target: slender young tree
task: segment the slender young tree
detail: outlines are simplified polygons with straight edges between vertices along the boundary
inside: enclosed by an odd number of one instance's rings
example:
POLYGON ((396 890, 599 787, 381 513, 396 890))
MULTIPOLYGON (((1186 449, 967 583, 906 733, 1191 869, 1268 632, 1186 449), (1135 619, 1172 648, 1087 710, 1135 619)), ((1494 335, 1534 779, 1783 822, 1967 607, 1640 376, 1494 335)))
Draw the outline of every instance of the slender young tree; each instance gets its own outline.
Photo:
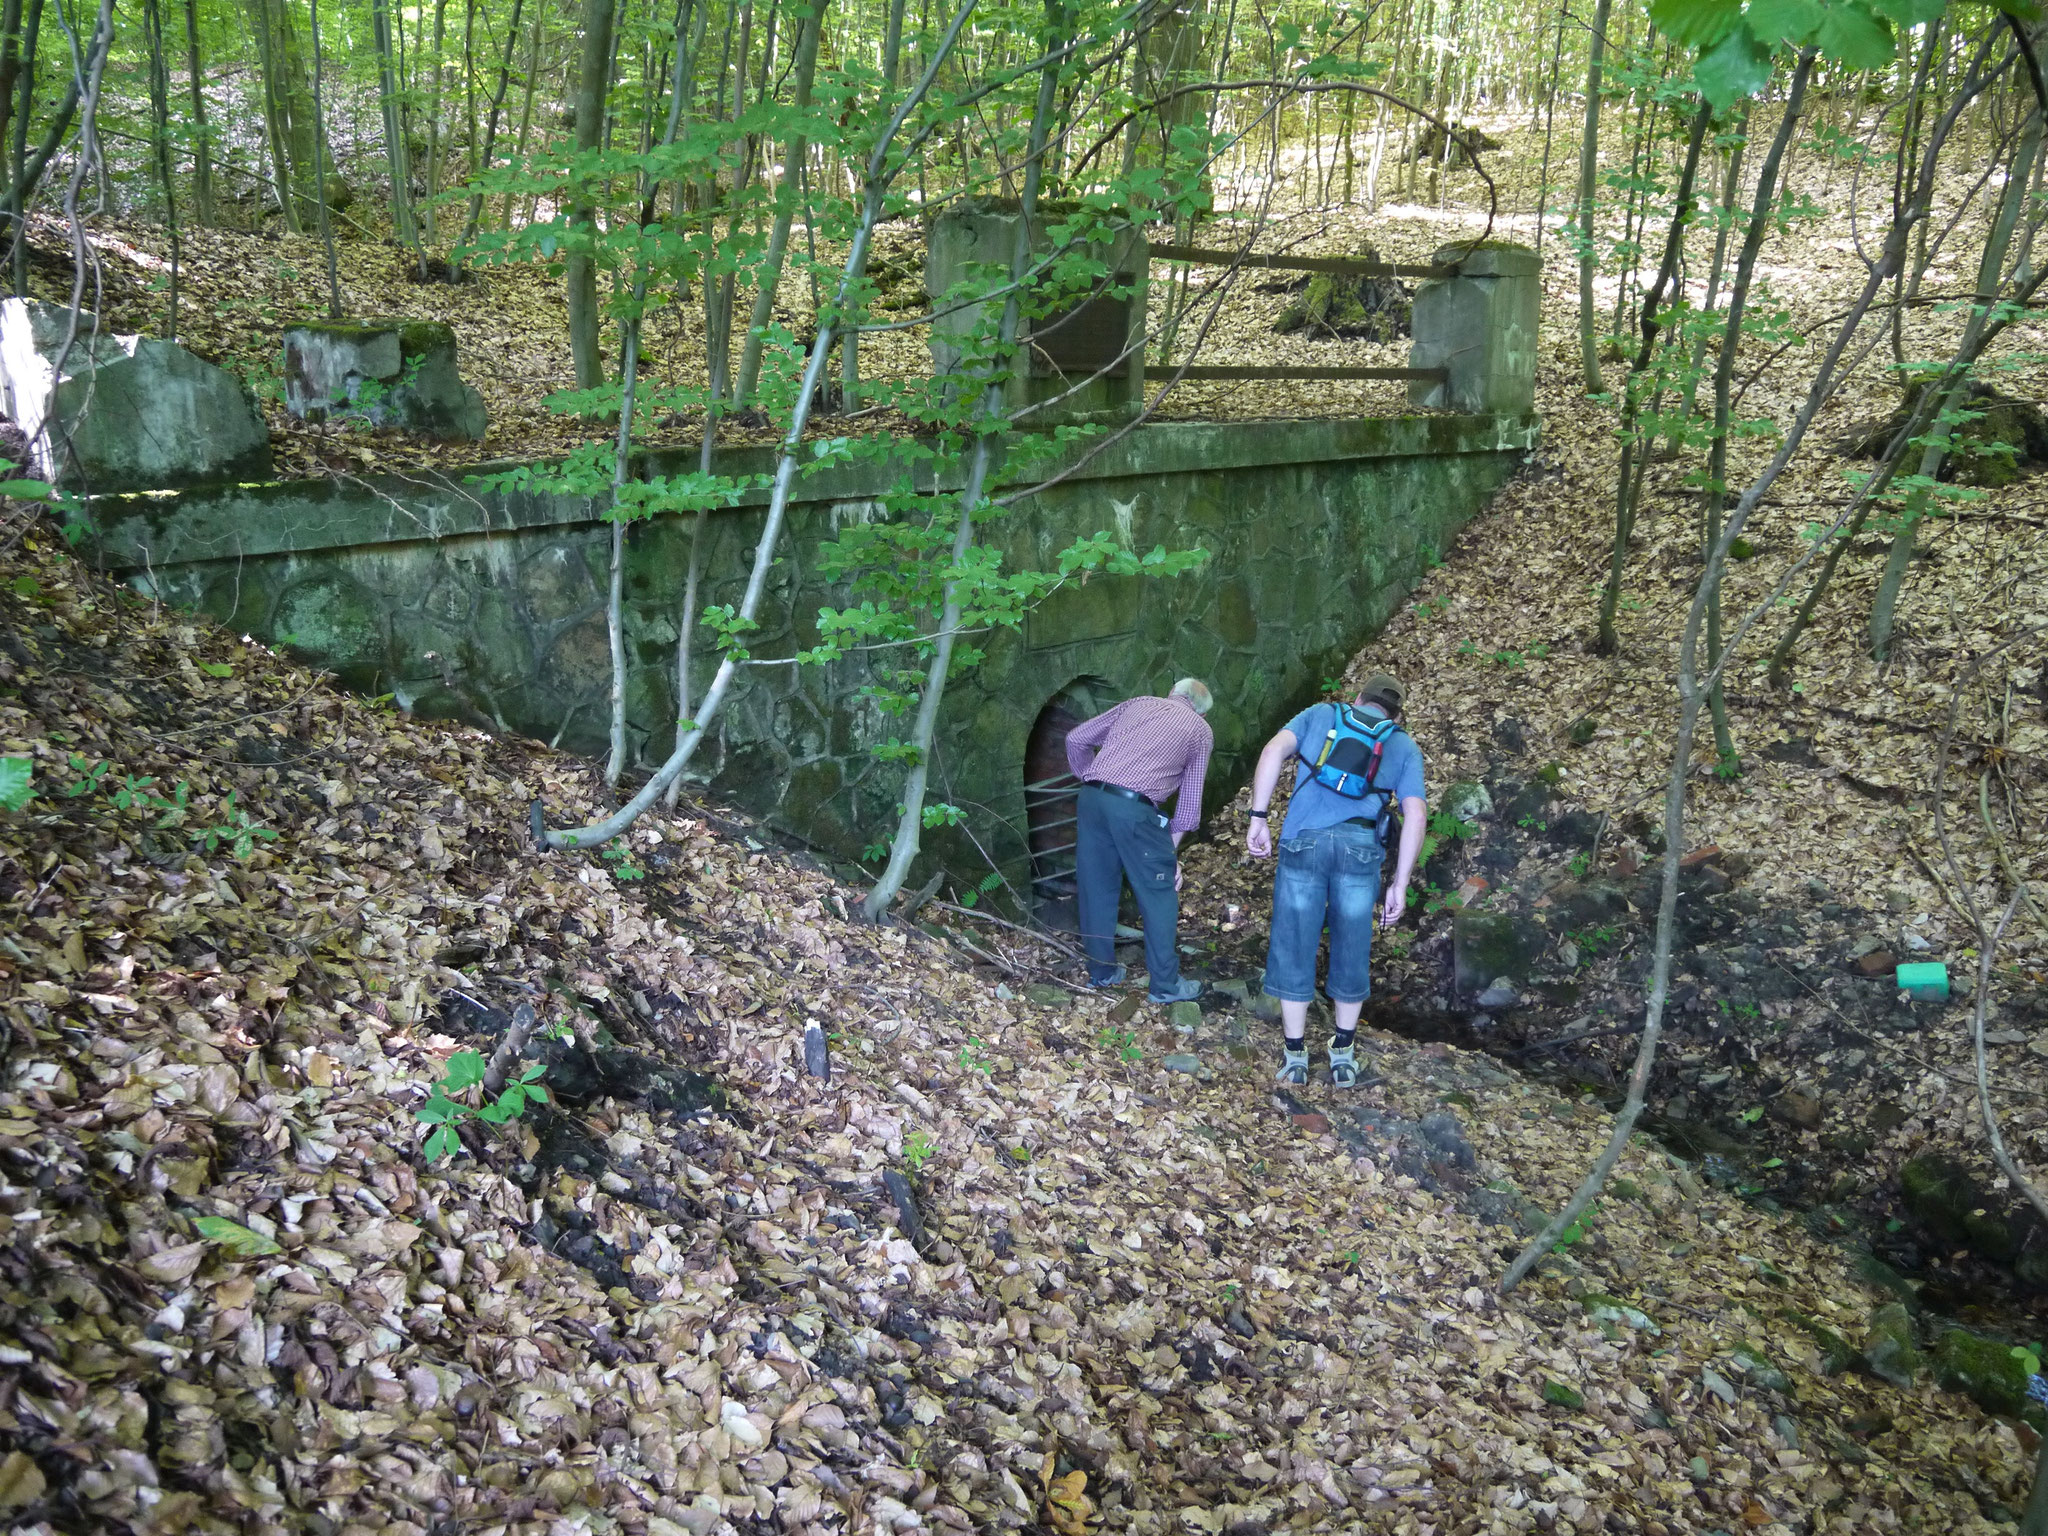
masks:
POLYGON ((184 0, 183 12, 194 159, 194 202, 195 220, 202 227, 210 227, 215 221, 212 185, 212 135, 208 117, 204 89, 204 74, 198 24, 197 0, 184 0))
MULTIPOLYGON (((596 235, 596 189, 586 165, 578 164, 570 172, 571 245, 566 265, 568 317, 576 387, 588 390, 602 382, 600 327, 601 319, 593 245, 596 235)), ((580 163, 593 155, 603 141, 614 54, 612 39, 616 9, 615 0, 584 0, 580 71, 575 98, 575 148, 580 163)))
POLYGON ((929 96, 978 0, 965 0, 932 50, 923 76, 891 117, 870 154, 864 177, 862 209, 852 231, 848 257, 831 307, 821 316, 777 457, 768 505, 742 600, 724 617, 729 644, 693 718, 678 722, 677 739, 670 756, 624 807, 598 822, 571 830, 546 829, 541 805, 536 801, 532 810, 533 833, 541 845, 555 849, 599 846, 628 829, 687 767, 717 719, 746 656, 733 639, 756 624, 798 471, 802 441, 811 403, 824 374, 839 316, 849 311, 854 271, 879 221, 890 184, 902 166, 891 162, 891 149, 908 116, 929 96))
POLYGON ((1604 388, 1597 345, 1594 281, 1598 258, 1594 239, 1602 69, 1612 0, 1597 0, 1589 34, 1586 94, 1586 113, 1581 143, 1576 215, 1579 245, 1579 334, 1583 382, 1587 393, 1599 393, 1604 388))
MULTIPOLYGON (((911 752, 898 821, 885 867, 863 901, 863 916, 876 922, 901 890, 920 847, 931 758, 939 713, 961 623, 963 573, 1000 435, 984 426, 972 449, 944 586, 937 634, 923 684, 909 747, 911 752)), ((1014 367, 1026 276, 1029 271, 1043 165, 1051 130, 1065 20, 1061 0, 1046 0, 1047 47, 1030 129, 1019 208, 1009 266, 1009 281, 996 341, 995 373, 984 390, 979 414, 986 420, 1000 416, 1007 371, 1014 367)))
POLYGON ((799 194, 799 182, 810 142, 805 121, 810 106, 820 42, 828 0, 808 0, 810 8, 801 18, 794 62, 793 108, 797 122, 789 138, 784 169, 776 190, 776 211, 765 258, 761 264, 735 388, 735 399, 743 407, 752 401, 758 384, 764 343, 773 310, 799 194))

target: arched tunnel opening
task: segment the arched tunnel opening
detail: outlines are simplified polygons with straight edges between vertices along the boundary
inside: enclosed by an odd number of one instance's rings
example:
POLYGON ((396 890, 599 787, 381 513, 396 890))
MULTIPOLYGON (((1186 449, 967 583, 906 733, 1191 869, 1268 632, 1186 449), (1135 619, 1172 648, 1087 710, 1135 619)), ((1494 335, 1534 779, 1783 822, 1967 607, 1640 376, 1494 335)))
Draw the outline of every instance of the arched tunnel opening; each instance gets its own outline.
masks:
POLYGON ((1072 680, 1042 707, 1028 736, 1024 767, 1024 791, 1034 913, 1040 923, 1057 930, 1074 931, 1078 928, 1075 882, 1075 849, 1078 782, 1068 770, 1065 747, 1068 734, 1076 726, 1117 702, 1117 691, 1102 678, 1084 676, 1072 680))

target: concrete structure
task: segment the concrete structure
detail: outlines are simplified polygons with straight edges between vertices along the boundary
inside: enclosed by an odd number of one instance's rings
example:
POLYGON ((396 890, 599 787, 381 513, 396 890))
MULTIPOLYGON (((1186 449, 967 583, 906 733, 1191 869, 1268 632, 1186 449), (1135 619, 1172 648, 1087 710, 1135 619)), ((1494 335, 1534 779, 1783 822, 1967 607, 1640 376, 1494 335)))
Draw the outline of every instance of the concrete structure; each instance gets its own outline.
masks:
POLYGON ((1481 245, 1455 244, 1437 250, 1433 262, 1458 265, 1458 276, 1426 282, 1414 298, 1411 367, 1448 369, 1449 377, 1443 385, 1418 381, 1410 384, 1411 404, 1476 414, 1524 414, 1534 410, 1540 291, 1539 265, 1534 252, 1518 245, 1492 241, 1481 245))
MULTIPOLYGON (((1177 675, 1203 675, 1216 691, 1217 761, 1208 782, 1218 801, 1243 779, 1262 740, 1365 643, 1534 442, 1533 418, 1432 416, 1382 420, 1145 425, 1107 447, 1064 482, 1021 503, 985 534, 1010 566, 1044 566, 1073 539, 1106 530, 1130 549, 1205 547, 1213 557, 1199 573, 1168 580, 1101 577, 1056 591, 1016 632, 988 636, 988 660, 947 692, 932 792, 969 811, 971 833, 1020 877, 1025 857, 1026 748, 1041 711, 1082 684, 1097 699, 1165 689, 1177 675)), ((99 561, 170 601, 199 608, 422 713, 464 717, 594 753, 604 748, 609 671, 603 609, 610 530, 592 500, 499 492, 423 477, 347 483, 313 481, 103 499, 93 506, 99 561)), ((821 669, 759 664, 748 671, 696 769, 722 793, 834 852, 853 856, 891 828, 903 769, 873 760, 870 748, 900 731, 857 697, 873 662, 864 656, 821 669)), ((868 518, 896 472, 888 465, 843 462, 802 480, 752 654, 766 664, 813 643, 818 606, 845 600, 817 575, 819 548, 850 520, 868 518)), ((639 757, 658 762, 672 744, 674 647, 692 518, 666 517, 633 528, 628 579, 629 708, 639 757)), ((705 603, 737 602, 759 529, 765 492, 710 516, 705 603)), ((720 454, 719 474, 756 474, 771 466, 769 450, 736 448, 720 454)), ((931 834, 928 849, 964 871, 979 863, 963 836, 931 834)), ((690 468, 694 450, 652 470, 690 468)), ((700 654, 699 691, 715 659, 700 654)))
POLYGON ((298 419, 355 421, 371 427, 420 431, 444 440, 481 441, 487 430, 487 412, 481 393, 461 379, 457 366, 455 333, 447 323, 394 319, 308 324, 288 328, 283 339, 287 410, 298 419))
POLYGON ((268 477, 272 467, 268 429, 247 388, 233 375, 202 360, 174 342, 104 331, 91 312, 72 313, 66 306, 12 297, 0 302, 0 404, 31 444, 26 473, 58 485, 93 493, 147 489, 268 477))
MULTIPOLYGON (((1020 326, 1023 353, 1005 388, 1005 408, 1013 414, 1039 406, 1016 419, 1028 430, 1069 423, 1122 421, 1137 413, 1145 398, 1144 355, 1148 261, 1146 242, 1139 232, 1127 228, 1110 241, 1083 247, 1076 254, 1099 261, 1108 275, 1091 290, 1020 326)), ((935 221, 927 250, 926 283, 939 312, 931 331, 936 374, 972 373, 975 362, 962 354, 993 343, 1002 303, 948 307, 963 293, 988 291, 991 284, 1005 282, 1013 257, 1019 211, 1016 204, 984 200, 949 211, 935 221)), ((1041 213, 1031 246, 1034 262, 1042 261, 1054 248, 1047 224, 1057 225, 1061 212, 1055 207, 1041 213)))

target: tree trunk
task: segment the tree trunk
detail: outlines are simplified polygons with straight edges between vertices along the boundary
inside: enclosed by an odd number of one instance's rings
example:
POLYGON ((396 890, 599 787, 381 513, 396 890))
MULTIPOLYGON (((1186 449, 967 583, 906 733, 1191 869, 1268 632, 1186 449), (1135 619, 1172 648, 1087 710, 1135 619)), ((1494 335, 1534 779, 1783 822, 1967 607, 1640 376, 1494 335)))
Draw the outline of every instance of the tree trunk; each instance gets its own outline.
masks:
MULTIPOLYGON (((509 84, 511 64, 517 45, 523 0, 514 0, 500 61, 497 82, 490 99, 481 145, 478 145, 472 86, 469 157, 472 180, 479 179, 491 170, 500 114, 509 84)), ((466 248, 474 241, 479 229, 484 193, 477 189, 470 197, 458 248, 466 248)), ((507 192, 505 222, 509 226, 512 194, 507 192)), ((529 56, 528 86, 530 102, 533 59, 529 56)), ((524 132, 522 127, 519 150, 524 151, 524 132)), ((538 21, 537 17, 534 47, 538 46, 538 21)))
POLYGON ((1579 333, 1584 387, 1588 393, 1599 393, 1603 387, 1598 351, 1593 287, 1597 263, 1594 240, 1601 78, 1611 0, 1597 0, 1589 38, 1586 95, 1586 116, 1581 145, 1577 217, 1579 228, 1579 333))
POLYGON ((319 119, 304 57, 287 0, 247 0, 250 22, 258 40, 264 83, 267 123, 280 206, 290 231, 303 234, 316 220, 315 205, 330 201, 315 171, 319 119))
POLYGON ((400 103, 400 83, 394 54, 389 0, 371 0, 372 35, 376 54, 381 118, 386 143, 387 165, 391 180, 391 206, 394 236, 401 245, 418 253, 418 235, 411 198, 409 152, 400 103))
MULTIPOLYGON (((833 322, 825 317, 814 340, 790 422, 783 435, 771 492, 750 574, 735 616, 738 625, 751 627, 760 608, 796 479, 804 428, 834 340, 833 322)), ((679 736, 671 755, 626 805, 600 822, 569 830, 546 830, 538 801, 533 808, 533 824, 539 842, 553 849, 597 847, 627 829, 666 792, 690 761, 719 715, 742 660, 728 650, 707 689, 697 718, 679 736)), ((888 170, 887 155, 905 119, 926 96, 950 56, 976 0, 966 0, 939 41, 916 88, 897 109, 868 160, 862 211, 852 233, 848 258, 828 317, 845 311, 853 273, 880 219, 892 172, 888 170)))
POLYGON ((432 64, 433 80, 429 111, 426 192, 422 213, 425 240, 431 245, 437 237, 437 201, 442 168, 442 150, 444 135, 443 112, 445 77, 446 72, 443 64, 446 0, 435 0, 432 64))
POLYGON ((12 124, 11 173, 8 179, 8 232, 12 247, 12 291, 18 295, 26 295, 27 243, 21 232, 27 194, 26 179, 26 142, 34 96, 35 67, 43 0, 29 0, 26 19, 22 31, 22 61, 19 79, 19 100, 14 105, 12 124))
MULTIPOLYGON (((614 0, 584 0, 580 73, 575 100, 575 148, 582 155, 601 145, 613 52, 611 42, 615 10, 614 0)), ((600 312, 594 255, 581 250, 571 252, 566 263, 568 317, 576 387, 585 391, 603 382, 600 343, 600 312)), ((596 210, 592 186, 580 180, 570 193, 569 217, 581 240, 596 239, 596 210)))
MULTIPOLYGON (((318 228, 324 252, 329 292, 329 319, 340 320, 344 314, 339 290, 337 257, 328 201, 324 197, 316 203, 318 228)), ((324 126, 322 86, 323 59, 318 0, 310 0, 309 14, 314 58, 314 97, 316 118, 324 126)), ((325 136, 324 132, 314 135, 314 168, 316 184, 326 186, 325 136)))
MULTIPOLYGON (((799 192, 799 179, 809 141, 800 125, 789 138, 784 170, 776 189, 777 208, 767 250, 761 268, 734 393, 736 403, 743 407, 751 403, 757 387, 766 330, 770 324, 799 192)), ((824 16, 828 0, 811 0, 812 11, 801 20, 794 64, 793 110, 801 117, 809 108, 824 16)))
POLYGON ((194 197, 196 222, 202 227, 212 227, 215 217, 212 188, 211 139, 203 88, 203 69, 197 17, 197 0, 185 0, 184 19, 194 153, 194 197))
MULTIPOLYGON (((879 111, 885 114, 893 108, 905 6, 905 0, 890 0, 883 47, 883 90, 879 111)), ((856 409, 860 390, 859 333, 858 320, 865 316, 864 306, 859 314, 845 318, 841 352, 841 381, 842 409, 849 413, 856 409)), ((855 276, 857 284, 864 284, 866 275, 864 261, 855 276)))
MULTIPOLYGON (((1714 379, 1714 414, 1710 446, 1703 536, 1706 549, 1717 548, 1720 542, 1731 415, 1733 377, 1740 350, 1743 320, 1754 272, 1795 134, 1811 72, 1809 60, 1804 57, 1792 80, 1780 122, 1760 171, 1742 246, 1735 265, 1714 379)), ((1716 675, 1707 700, 1716 740, 1717 771, 1729 777, 1740 770, 1718 675, 1722 645, 1719 582, 1710 591, 1704 619, 1709 670, 1716 675)))
MULTIPOLYGON (((1717 210, 1717 228, 1701 312, 1703 318, 1711 316, 1717 306, 1737 198, 1740 192, 1742 164, 1747 145, 1748 103, 1744 102, 1738 110, 1735 142, 1731 147, 1717 210)), ((1690 420, 1694 410, 1698 383, 1705 366, 1706 351, 1710 339, 1706 325, 1700 326, 1681 385, 1682 403, 1679 422, 1672 427, 1666 450, 1674 454, 1679 451, 1685 423, 1690 420)))
POLYGON ((1561 3, 1548 88, 1544 93, 1544 146, 1539 182, 1539 197, 1536 216, 1536 236, 1535 247, 1538 263, 1539 283, 1541 283, 1541 256, 1544 241, 1550 166, 1553 143, 1554 110, 1567 8, 1561 3))
POLYGON ((23 46, 21 0, 5 0, 4 7, 0 7, 0 146, 9 142, 9 130, 15 107, 15 97, 21 71, 23 46))
MULTIPOLYGON (((1894 630, 1897 601, 1914 549, 1918 526, 1933 499, 1930 488, 1948 456, 1944 423, 1967 399, 1971 376, 1968 367, 1956 372, 1947 387, 1931 442, 1923 448, 1917 484, 1909 493, 1899 529, 1894 536, 1872 608, 1868 635, 1869 653, 1880 663, 1887 658, 1894 630)), ((2006 180, 2003 195, 1980 257, 1974 304, 1966 322, 1959 352, 1973 352, 2003 285, 2005 258, 2031 182, 2043 135, 2043 115, 2038 108, 2028 118, 2006 180)))
POLYGON ((144 22, 148 52, 148 84, 152 151, 164 203, 165 226, 170 257, 167 299, 167 339, 175 341, 178 335, 181 263, 181 247, 176 194, 171 161, 169 111, 169 81, 160 0, 143 0, 144 22))
MULTIPOLYGON (((902 795, 900 816, 885 869, 863 901, 863 917, 877 922, 902 888, 920 848, 925 799, 936 726, 962 616, 961 570, 974 540, 974 525, 1000 438, 985 431, 977 436, 961 501, 934 649, 928 666, 910 745, 915 750, 902 795)), ((1060 65, 1049 59, 1042 69, 1030 132, 1007 292, 999 326, 995 356, 1000 370, 1016 347, 1022 312, 1022 282, 1031 265, 1032 235, 1060 65)), ((1064 29, 1061 0, 1047 0, 1047 53, 1057 52, 1064 29)), ((986 419, 1001 416, 1003 380, 999 379, 985 390, 979 415, 986 419)))
POLYGON ((1636 459, 1647 454, 1649 445, 1641 440, 1640 419, 1643 386, 1655 356, 1659 330, 1658 307, 1667 288, 1677 276, 1685 232, 1692 218, 1697 167, 1713 112, 1704 100, 1696 110, 1659 272, 1641 313, 1642 344, 1624 385, 1615 524, 1608 583, 1601 603, 1597 649, 1609 654, 1619 648, 1614 619, 1640 482, 1636 459))

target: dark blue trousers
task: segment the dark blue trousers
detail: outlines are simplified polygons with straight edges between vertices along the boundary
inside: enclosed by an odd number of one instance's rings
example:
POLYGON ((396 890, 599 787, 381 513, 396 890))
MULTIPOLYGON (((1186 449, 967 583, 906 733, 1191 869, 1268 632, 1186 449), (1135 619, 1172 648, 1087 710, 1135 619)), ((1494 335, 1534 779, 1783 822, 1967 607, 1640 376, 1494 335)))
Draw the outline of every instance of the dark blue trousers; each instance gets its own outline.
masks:
POLYGON ((1178 900, 1174 885, 1176 854, 1165 816, 1145 803, 1085 786, 1078 795, 1076 884, 1079 922, 1092 980, 1106 983, 1115 966, 1114 933, 1122 885, 1128 878, 1142 919, 1150 991, 1169 990, 1179 982, 1177 935, 1178 900))

